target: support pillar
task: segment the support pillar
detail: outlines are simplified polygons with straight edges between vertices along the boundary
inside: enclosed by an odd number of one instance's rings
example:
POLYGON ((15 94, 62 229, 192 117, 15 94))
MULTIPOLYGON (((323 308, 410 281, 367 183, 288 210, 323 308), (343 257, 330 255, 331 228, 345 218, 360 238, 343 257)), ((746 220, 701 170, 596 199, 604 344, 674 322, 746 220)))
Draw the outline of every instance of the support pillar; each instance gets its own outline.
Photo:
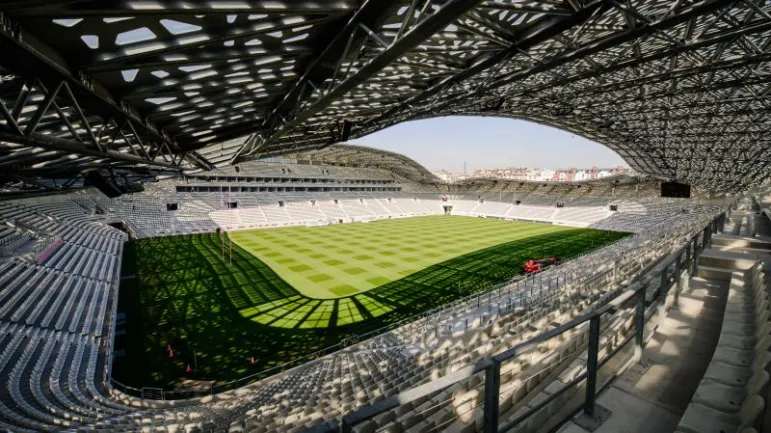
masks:
POLYGON ((598 356, 600 332, 600 316, 595 316, 590 321, 590 333, 588 346, 587 367, 587 382, 584 409, 584 413, 590 417, 594 417, 595 407, 596 391, 598 367, 598 356))
POLYGON ((595 316, 590 319, 590 331, 588 347, 586 390, 583 412, 572 421, 589 432, 594 432, 610 415, 610 411, 596 403, 597 382, 598 368, 598 357, 600 333, 600 316, 595 316))
POLYGON ((691 274, 695 276, 698 272, 698 260, 699 256, 698 241, 698 235, 694 238, 693 243, 692 268, 693 270, 691 274))
POLYGON ((485 391, 484 402, 483 425, 483 433, 498 433, 499 417, 500 369, 500 361, 493 359, 493 364, 488 367, 485 371, 485 391))
POLYGON ((637 362, 642 361, 642 356, 644 348, 644 335, 646 291, 643 287, 637 294, 635 317, 635 357, 637 362))

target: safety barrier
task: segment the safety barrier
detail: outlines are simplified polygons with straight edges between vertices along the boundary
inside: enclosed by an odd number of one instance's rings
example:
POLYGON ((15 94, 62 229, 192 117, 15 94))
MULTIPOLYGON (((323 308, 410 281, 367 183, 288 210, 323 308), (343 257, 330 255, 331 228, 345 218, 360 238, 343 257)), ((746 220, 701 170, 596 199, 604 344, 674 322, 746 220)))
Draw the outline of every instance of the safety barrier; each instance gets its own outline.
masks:
POLYGON ((682 288, 681 272, 687 269, 690 276, 698 272, 698 258, 703 250, 710 247, 713 234, 726 223, 725 214, 721 214, 708 223, 704 229, 690 235, 684 245, 660 261, 640 279, 627 287, 606 304, 562 325, 519 344, 492 357, 452 372, 438 379, 389 397, 377 403, 365 406, 343 417, 340 424, 333 419, 307 430, 314 433, 353 432, 354 427, 385 412, 430 396, 468 379, 476 374, 484 372, 483 429, 485 433, 505 432, 519 426, 529 418, 560 398, 564 393, 585 383, 585 395, 582 408, 582 417, 591 420, 598 418, 596 400, 599 369, 620 353, 633 341, 638 355, 644 350, 644 334, 646 324, 657 311, 663 319, 670 290, 675 287, 675 299, 682 288), (589 322, 586 371, 573 379, 563 387, 505 424, 500 426, 500 403, 501 363, 514 359, 548 341, 589 322), (634 302, 634 332, 626 337, 601 359, 599 360, 601 328, 604 318, 629 305, 634 302), (658 279, 660 284, 655 296, 646 307, 646 290, 658 279))
MULTIPOLYGON (((343 349, 351 345, 393 330, 408 324, 417 322, 441 314, 452 315, 455 310, 474 303, 479 307, 488 306, 487 313, 480 311, 469 317, 471 322, 483 315, 490 313, 496 300, 504 298, 513 294, 518 294, 518 305, 496 305, 497 311, 505 311, 510 308, 527 304, 526 297, 541 300, 555 290, 569 284, 589 284, 593 281, 607 276, 603 273, 584 279, 578 279, 570 275, 548 275, 549 267, 543 271, 525 276, 519 276, 507 282, 494 286, 483 293, 469 295, 433 309, 416 314, 363 334, 354 335, 341 342, 283 364, 219 385, 214 385, 206 390, 169 390, 153 387, 132 387, 115 380, 108 372, 109 382, 115 388, 129 395, 142 398, 164 400, 193 398, 229 391, 292 369, 343 349), (532 292, 532 286, 549 288, 538 292, 532 292)), ((563 262, 563 266, 580 259, 592 252, 581 254, 563 262)), ((623 239, 598 246, 597 251, 623 241, 623 239)))
MULTIPOLYGON (((110 383, 117 389, 127 394, 141 398, 165 400, 194 398, 233 390, 278 374, 286 372, 360 342, 407 325, 420 326, 424 332, 434 332, 437 336, 451 333, 450 324, 441 322, 451 321, 459 311, 464 312, 475 303, 479 308, 470 315, 467 322, 473 322, 482 317, 491 318, 493 314, 505 314, 513 311, 516 307, 527 308, 535 302, 545 301, 567 285, 588 286, 595 284, 614 284, 627 275, 617 273, 622 260, 618 262, 612 261, 614 266, 597 273, 580 277, 566 273, 560 273, 566 266, 586 256, 600 251, 612 245, 633 239, 640 239, 642 235, 637 235, 599 246, 595 251, 582 254, 565 261, 560 267, 547 269, 539 274, 517 277, 510 281, 494 287, 480 294, 471 295, 390 324, 384 327, 358 335, 354 335, 339 343, 285 363, 260 372, 203 390, 168 390, 147 387, 137 388, 128 386, 109 378, 110 383)), ((645 264, 634 263, 634 268, 629 270, 629 274, 638 274, 645 269, 645 264)), ((674 227, 666 227, 666 231, 675 231, 674 227)), ((705 228, 703 236, 707 236, 705 228)), ((721 218, 715 217, 714 222, 721 218)))

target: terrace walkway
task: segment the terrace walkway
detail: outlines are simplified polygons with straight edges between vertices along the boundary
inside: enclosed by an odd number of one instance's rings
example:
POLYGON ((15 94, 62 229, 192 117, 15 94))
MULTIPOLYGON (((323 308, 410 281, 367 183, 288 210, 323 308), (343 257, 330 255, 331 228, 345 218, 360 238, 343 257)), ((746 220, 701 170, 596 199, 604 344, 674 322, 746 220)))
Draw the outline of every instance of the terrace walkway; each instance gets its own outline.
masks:
MULTIPOLYGON (((597 433, 669 433, 675 431, 710 363, 720 335, 728 291, 730 282, 721 278, 710 265, 728 261, 764 258, 768 265, 771 255, 758 255, 758 249, 748 248, 750 254, 744 254, 736 236, 716 236, 713 249, 705 251, 700 261, 700 276, 689 279, 689 291, 680 296, 676 307, 671 310, 666 318, 647 343, 641 363, 632 365, 602 391, 597 400, 599 405, 611 411, 610 417, 593 432, 597 433), (731 244, 731 251, 724 251, 726 244, 731 244), (728 242, 720 242, 719 237, 728 242)), ((560 428, 559 433, 583 433, 590 431, 576 424, 577 417, 560 428)))
MULTIPOLYGON (((728 281, 706 281, 702 279, 691 279, 692 293, 681 295, 678 307, 671 310, 662 324, 647 343, 642 362, 631 366, 598 397, 597 404, 612 411, 611 417, 594 432, 601 433, 642 432, 673 432, 706 370, 718 339, 728 281)), ((560 433, 583 433, 587 431, 571 421, 560 429, 560 433)))

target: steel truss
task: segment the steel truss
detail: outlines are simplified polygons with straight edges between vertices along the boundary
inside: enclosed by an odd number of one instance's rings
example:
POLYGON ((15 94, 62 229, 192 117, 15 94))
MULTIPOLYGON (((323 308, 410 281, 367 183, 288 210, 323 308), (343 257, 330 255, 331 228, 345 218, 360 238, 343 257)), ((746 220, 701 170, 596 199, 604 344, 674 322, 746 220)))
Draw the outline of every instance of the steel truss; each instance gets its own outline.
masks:
POLYGON ((154 8, 139 0, 77 0, 64 2, 11 1, 3 3, 0 55, 0 169, 13 166, 15 175, 33 180, 51 169, 67 166, 76 171, 99 165, 140 165, 189 170, 212 169, 215 164, 288 154, 310 155, 342 139, 343 122, 352 123, 352 139, 407 120, 458 114, 514 117, 547 124, 593 139, 618 152, 636 170, 654 177, 683 180, 717 192, 751 188, 771 175, 771 160, 766 153, 771 130, 769 91, 771 87, 771 5, 761 0, 580 0, 560 2, 549 0, 334 0, 164 2, 164 8, 154 8))
POLYGON ((93 169, 138 167, 171 169, 180 172, 187 155, 173 153, 167 143, 144 142, 130 118, 123 118, 119 123, 113 118, 104 118, 86 114, 67 81, 61 81, 49 88, 40 79, 31 77, 27 79, 13 79, 19 85, 14 89, 13 83, 4 85, 4 98, 0 97, 0 116, 6 124, 0 130, 0 140, 12 149, 21 147, 0 157, 0 167, 6 178, 23 182, 27 186, 34 186, 51 191, 58 191, 76 185, 76 180, 83 172, 93 169), (42 174, 65 180, 61 184, 41 182, 34 179, 42 174))

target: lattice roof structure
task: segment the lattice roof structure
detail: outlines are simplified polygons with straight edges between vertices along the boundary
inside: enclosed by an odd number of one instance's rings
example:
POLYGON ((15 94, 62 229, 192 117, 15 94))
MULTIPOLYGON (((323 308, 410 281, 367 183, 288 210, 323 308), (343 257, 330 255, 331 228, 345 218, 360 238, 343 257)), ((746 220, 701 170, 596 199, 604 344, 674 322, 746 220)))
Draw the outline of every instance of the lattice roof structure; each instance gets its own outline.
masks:
MULTIPOLYGON (((423 183, 437 183, 441 181, 423 166, 415 161, 401 154, 363 146, 347 144, 335 144, 319 149, 297 153, 282 155, 282 158, 267 161, 277 163, 284 162, 303 165, 353 167, 360 168, 383 169, 389 171, 381 176, 388 179, 394 173, 416 182, 423 183)), ((206 172, 207 176, 260 176, 260 170, 264 170, 265 166, 252 161, 232 165, 225 165, 206 172)))
POLYGON ((58 189, 47 180, 76 176, 89 169, 111 167, 149 167, 168 170, 209 170, 217 164, 316 150, 341 140, 348 125, 353 139, 407 120, 458 114, 523 118, 557 127, 602 143, 620 154, 636 171, 664 179, 676 179, 717 191, 742 191, 766 179, 771 171, 769 102, 771 5, 761 0, 214 0, 204 2, 147 0, 11 0, 0 3, 0 181, 58 189))
POLYGON ((356 145, 344 144, 335 144, 321 149, 286 155, 293 158, 314 163, 357 167, 385 169, 417 182, 424 183, 433 183, 440 180, 423 166, 407 156, 398 153, 356 145))

